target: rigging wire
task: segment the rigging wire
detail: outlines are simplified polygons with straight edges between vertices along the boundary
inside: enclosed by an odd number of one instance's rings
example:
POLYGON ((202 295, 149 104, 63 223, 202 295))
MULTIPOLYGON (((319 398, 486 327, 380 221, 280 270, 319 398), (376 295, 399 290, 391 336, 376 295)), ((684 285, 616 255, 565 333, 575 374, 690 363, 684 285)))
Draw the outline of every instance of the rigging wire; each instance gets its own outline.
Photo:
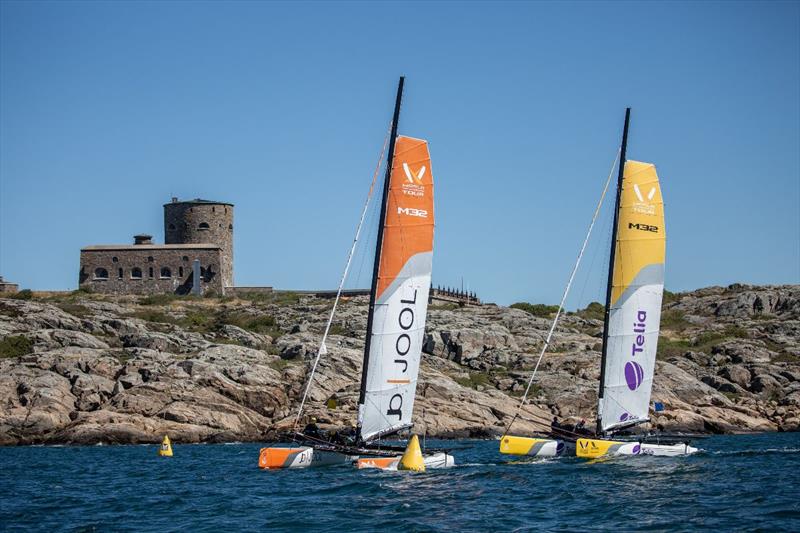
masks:
MULTIPOLYGON (((583 302, 587 286, 592 277, 592 273, 600 250, 605 250, 604 256, 607 260, 607 252, 610 248, 610 240, 612 217, 606 215, 602 215, 601 222, 602 229, 600 235, 606 238, 600 243, 595 245, 592 253, 591 251, 592 258, 590 262, 584 278, 584 283, 577 299, 576 305, 581 305, 580 302, 583 302), (602 222, 603 218, 606 221, 602 222)), ((600 298, 601 294, 601 290, 598 283, 596 291, 592 297, 600 298)), ((594 298, 590 301, 600 301, 594 298)))
POLYGON ((338 287, 336 296, 315 358, 306 386, 293 426, 293 431, 296 431, 297 425, 301 416, 308 393, 311 387, 318 364, 322 355, 328 352, 325 344, 341 295, 344 285, 346 281, 351 263, 360 235, 368 208, 371 201, 385 152, 389 141, 392 124, 390 121, 389 130, 385 138, 379 159, 374 172, 367 197, 364 205, 350 250, 348 254, 346 264, 338 287))
POLYGON ((503 437, 505 437, 510 429, 513 423, 518 417, 522 408, 524 405, 543 357, 548 347, 564 305, 577 270, 579 266, 594 226, 600 211, 611 181, 614 169, 616 166, 620 156, 621 148, 617 153, 599 200, 593 215, 585 238, 581 247, 575 264, 572 270, 557 311, 533 371, 528 381, 527 386, 519 404, 516 413, 506 428, 503 437))
MULTIPOLYGON (((364 236, 364 244, 369 245, 376 241, 378 211, 377 204, 373 204, 368 213, 367 218, 367 232, 364 236)), ((356 289, 362 288, 362 282, 363 278, 362 274, 365 263, 368 256, 374 255, 374 250, 375 246, 362 246, 359 251, 360 261, 356 258, 359 265, 357 273, 354 279, 355 284, 350 287, 356 289)))

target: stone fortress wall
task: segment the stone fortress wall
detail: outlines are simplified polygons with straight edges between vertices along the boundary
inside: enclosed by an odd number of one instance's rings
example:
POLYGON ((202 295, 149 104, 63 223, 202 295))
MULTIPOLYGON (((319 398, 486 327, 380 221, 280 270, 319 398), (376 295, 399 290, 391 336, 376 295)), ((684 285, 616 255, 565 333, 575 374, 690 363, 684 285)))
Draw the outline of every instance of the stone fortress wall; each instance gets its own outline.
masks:
POLYGON ((201 269, 200 284, 201 292, 205 294, 211 292, 222 295, 233 283, 233 204, 198 199, 181 202, 174 198, 164 206, 165 244, 154 244, 150 235, 136 235, 134 245, 94 245, 81 248, 80 259, 79 286, 99 293, 129 294, 190 293, 194 285, 193 262, 199 259, 201 269))
POLYGON ((213 245, 144 245, 122 246, 108 245, 88 247, 81 250, 81 259, 80 286, 88 288, 95 292, 122 294, 149 294, 166 293, 189 294, 194 284, 193 275, 193 260, 200 260, 203 292, 213 291, 219 294, 223 293, 222 279, 218 270, 221 260, 220 247, 213 245))
POLYGON ((190 201, 179 201, 174 197, 171 203, 164 204, 164 218, 165 244, 200 244, 213 243, 220 247, 222 256, 220 268, 223 277, 222 284, 226 287, 233 287, 233 205, 229 203, 207 201, 198 199, 190 201))
POLYGON ((4 280, 2 276, 0 276, 0 293, 14 293, 18 292, 19 288, 18 284, 10 282, 4 280))

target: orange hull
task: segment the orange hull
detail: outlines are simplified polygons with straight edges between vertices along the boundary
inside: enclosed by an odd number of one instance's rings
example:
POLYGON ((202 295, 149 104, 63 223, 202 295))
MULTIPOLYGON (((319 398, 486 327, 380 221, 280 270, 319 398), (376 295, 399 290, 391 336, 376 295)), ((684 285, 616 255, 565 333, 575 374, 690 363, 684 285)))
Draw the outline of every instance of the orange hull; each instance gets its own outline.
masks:
POLYGON ((382 457, 362 458, 357 460, 356 465, 358 469, 372 468, 385 469, 396 469, 400 459, 399 455, 396 457, 382 457))
POLYGON ((293 448, 267 447, 269 448, 261 448, 258 462, 259 468, 265 469, 280 468, 288 468, 294 466, 300 466, 306 463, 310 463, 313 456, 313 450, 307 447, 293 448))

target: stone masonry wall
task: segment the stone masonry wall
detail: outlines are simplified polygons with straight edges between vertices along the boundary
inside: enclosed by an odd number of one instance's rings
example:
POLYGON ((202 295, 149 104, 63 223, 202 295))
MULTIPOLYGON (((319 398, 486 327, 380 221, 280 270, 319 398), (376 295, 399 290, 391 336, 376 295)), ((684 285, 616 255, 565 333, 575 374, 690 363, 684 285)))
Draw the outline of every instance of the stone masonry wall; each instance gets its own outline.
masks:
POLYGON ((180 202, 174 201, 164 205, 165 244, 195 244, 208 243, 218 245, 221 250, 220 272, 223 286, 232 287, 234 283, 233 270, 233 204, 197 200, 180 202))
POLYGON ((202 271, 202 290, 204 294, 212 291, 223 295, 223 281, 220 271, 222 256, 220 248, 208 246, 203 247, 156 245, 137 246, 88 248, 81 250, 80 262, 79 287, 90 288, 93 292, 121 294, 147 294, 170 293, 187 294, 191 291, 193 283, 193 261, 199 258, 202 271))

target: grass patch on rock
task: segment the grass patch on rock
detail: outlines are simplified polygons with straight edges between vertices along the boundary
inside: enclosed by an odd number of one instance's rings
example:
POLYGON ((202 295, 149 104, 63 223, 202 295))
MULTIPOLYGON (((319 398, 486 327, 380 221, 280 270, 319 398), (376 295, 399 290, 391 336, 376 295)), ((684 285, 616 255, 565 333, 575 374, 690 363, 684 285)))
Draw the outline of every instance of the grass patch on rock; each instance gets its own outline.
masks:
POLYGON ((155 310, 147 309, 143 310, 135 311, 131 316, 138 318, 147 322, 174 324, 180 322, 175 317, 168 315, 161 311, 155 310))
POLYGON ((33 341, 23 336, 8 336, 0 340, 0 358, 12 358, 26 355, 33 352, 33 341))
POLYGON ((274 339, 282 335, 274 316, 265 314, 255 315, 239 312, 231 312, 227 310, 215 310, 205 307, 194 306, 187 308, 183 316, 175 316, 156 309, 144 309, 134 312, 132 316, 153 323, 162 323, 175 325, 193 332, 218 334, 224 325, 232 325, 251 332, 270 336, 274 339))
POLYGON ((78 318, 85 318, 91 315, 92 311, 87 307, 83 305, 69 302, 64 302, 56 304, 60 309, 78 318))
POLYGON ((442 304, 433 304, 428 307, 429 310, 436 310, 453 311, 460 308, 459 304, 453 303, 444 303, 442 304))
POLYGON ((277 371, 282 372, 288 367, 294 364, 291 360, 282 359, 278 359, 269 363, 267 365, 277 371))
POLYGON ((328 333, 331 335, 338 335, 343 336, 347 335, 348 330, 342 324, 338 323, 332 323, 328 333))
POLYGON ((800 357, 785 351, 781 351, 775 356, 771 360, 772 362, 781 363, 779 362, 792 363, 800 363, 800 357))
POLYGON ((683 331, 690 327, 691 323, 685 318, 685 312, 677 309, 673 309, 662 312, 661 316, 661 328, 676 331, 683 331))
POLYGON ((466 377, 458 377, 453 379, 459 384, 464 387, 476 389, 480 385, 484 386, 488 386, 490 380, 488 374, 483 372, 474 372, 476 373, 471 373, 466 377))
POLYGON ((674 339, 662 336, 658 340, 657 359, 664 359, 681 355, 690 350, 701 352, 708 354, 714 346, 720 343, 734 338, 745 339, 749 338, 748 332, 743 328, 736 326, 729 326, 724 329, 719 331, 709 331, 700 334, 692 340, 686 339, 674 339))

